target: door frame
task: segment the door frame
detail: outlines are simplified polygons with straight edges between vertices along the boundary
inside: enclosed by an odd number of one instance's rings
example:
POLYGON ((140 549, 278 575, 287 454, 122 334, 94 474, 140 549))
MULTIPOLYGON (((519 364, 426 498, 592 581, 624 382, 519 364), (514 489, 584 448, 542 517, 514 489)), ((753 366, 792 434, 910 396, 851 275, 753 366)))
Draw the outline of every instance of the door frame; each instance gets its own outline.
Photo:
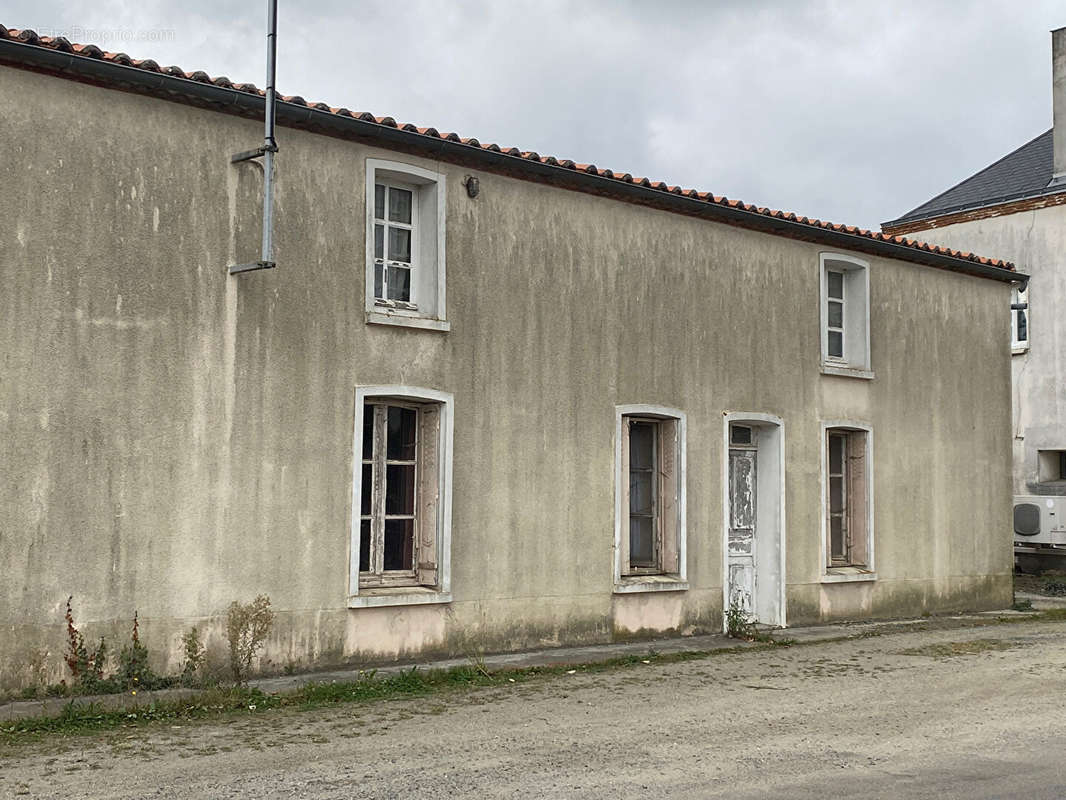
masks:
POLYGON ((749 424, 759 431, 757 454, 757 470, 776 470, 778 477, 777 491, 768 493, 761 486, 757 494, 755 546, 756 556, 756 581, 759 573, 758 553, 768 548, 759 546, 763 539, 759 530, 776 527, 779 561, 777 565, 778 589, 773 598, 777 607, 777 626, 786 627, 786 516, 785 467, 785 432, 783 420, 775 415, 758 412, 727 412, 723 413, 722 498, 722 555, 721 559, 722 579, 722 631, 727 632, 727 616, 729 604, 729 562, 728 543, 730 516, 729 468, 730 428, 731 424, 749 424))

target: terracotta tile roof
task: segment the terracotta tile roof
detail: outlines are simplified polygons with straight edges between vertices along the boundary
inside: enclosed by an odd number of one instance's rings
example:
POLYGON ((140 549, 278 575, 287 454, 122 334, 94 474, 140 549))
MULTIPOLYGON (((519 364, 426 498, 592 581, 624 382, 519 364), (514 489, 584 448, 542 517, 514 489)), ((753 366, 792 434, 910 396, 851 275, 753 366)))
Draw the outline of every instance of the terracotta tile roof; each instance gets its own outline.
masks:
MULTIPOLYGON (((861 239, 898 245, 914 251, 938 255, 983 266, 1014 271, 1012 263, 898 236, 820 220, 751 204, 706 192, 669 185, 664 182, 563 159, 490 143, 483 143, 472 137, 463 137, 453 132, 442 132, 432 127, 419 127, 409 123, 400 123, 390 116, 379 117, 366 112, 357 112, 320 103, 311 103, 299 96, 279 96, 279 101, 318 110, 342 117, 349 117, 430 138, 447 141, 565 169, 701 201, 713 205, 798 224, 802 226, 854 236, 861 239)), ((72 43, 62 37, 39 36, 30 29, 9 29, 0 24, 0 41, 7 40, 196 82, 264 97, 264 91, 249 83, 235 84, 226 77, 212 77, 200 70, 188 72, 176 66, 161 66, 152 59, 135 59, 124 53, 107 52, 94 45, 72 43)))

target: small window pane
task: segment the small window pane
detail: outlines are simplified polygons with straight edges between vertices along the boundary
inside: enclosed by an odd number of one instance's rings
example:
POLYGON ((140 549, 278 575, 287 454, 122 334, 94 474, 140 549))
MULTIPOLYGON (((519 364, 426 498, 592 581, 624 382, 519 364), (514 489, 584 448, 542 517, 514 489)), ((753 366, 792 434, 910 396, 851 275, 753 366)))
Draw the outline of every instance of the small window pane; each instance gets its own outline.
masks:
POLYGON ((381 263, 375 263, 374 297, 379 298, 384 298, 383 292, 384 274, 384 265, 381 263))
POLYGON ((630 436, 630 469, 649 469, 653 467, 655 436, 655 425, 651 423, 635 422, 630 424, 629 432, 630 436))
POLYGON ((828 356, 836 358, 843 358, 843 334, 839 331, 828 331, 828 356))
POLYGON ((838 299, 843 299, 844 274, 840 272, 829 271, 827 274, 827 289, 828 297, 838 299))
POLYGON ((653 519, 649 517, 630 517, 630 564, 638 566, 651 566, 655 564, 654 553, 654 534, 653 519))
POLYGON ((654 472, 650 470, 630 471, 630 514, 646 514, 650 515, 654 513, 655 498, 654 491, 654 472))
POLYGON ((362 520, 360 526, 359 559, 359 570, 365 572, 370 570, 370 560, 369 556, 370 552, 371 526, 370 520, 362 520))
POLYGON ((731 427, 731 440, 733 444, 746 445, 752 443, 752 428, 745 426, 735 426, 731 427))
POLYGON ((393 227, 389 226, 388 260, 397 261, 410 263, 411 247, 411 232, 409 229, 393 227))
POLYGON ((397 465, 389 464, 386 468, 386 486, 385 511, 386 515, 408 515, 414 513, 415 486, 415 465, 397 465))
POLYGON ((410 302, 410 269, 404 267, 390 266, 388 270, 388 298, 391 300, 398 300, 406 302, 410 302))
POLYGON ((837 559, 845 557, 843 525, 843 519, 839 516, 834 516, 830 518, 830 543, 831 557, 837 559))
POLYGON ((388 410, 387 421, 387 460, 415 460, 417 411, 413 409, 395 406, 390 406, 388 410))
POLYGON ((367 516, 371 515, 373 486, 372 482, 373 472, 373 464, 363 464, 362 466, 360 515, 367 516))
POLYGON ((363 436, 362 459, 369 460, 373 458, 373 444, 374 412, 375 406, 366 403, 363 412, 363 436))
POLYGON ((375 186, 375 217, 378 219, 384 219, 385 215, 385 187, 379 184, 375 186))
POLYGON ((375 259, 384 259, 384 226, 380 224, 375 224, 375 259))
POLYGON ((413 537, 414 525, 413 520, 408 519, 404 520, 386 520, 384 534, 384 570, 410 570, 414 569, 413 556, 413 537))
POLYGON ((838 514, 844 512, 844 479, 841 477, 831 477, 829 480, 830 496, 830 514, 838 514))
POLYGON ((828 325, 833 328, 843 328, 843 303, 831 301, 828 304, 828 325))
POLYGON ((1017 339, 1019 342, 1023 342, 1027 341, 1027 319, 1025 310, 1020 310, 1016 312, 1017 314, 1017 339))
POLYGON ((389 187, 389 220, 406 224, 411 224, 412 192, 406 190, 389 187))
POLYGON ((844 448, 846 440, 844 436, 838 435, 830 435, 828 439, 829 455, 829 472, 832 474, 842 474, 843 470, 844 448))

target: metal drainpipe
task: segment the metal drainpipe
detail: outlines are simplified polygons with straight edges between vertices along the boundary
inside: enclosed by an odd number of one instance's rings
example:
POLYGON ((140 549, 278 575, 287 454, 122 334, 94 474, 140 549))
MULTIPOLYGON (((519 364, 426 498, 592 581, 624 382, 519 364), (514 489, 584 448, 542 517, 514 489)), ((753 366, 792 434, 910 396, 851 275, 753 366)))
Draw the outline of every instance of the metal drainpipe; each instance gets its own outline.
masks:
POLYGON ((229 269, 230 274, 277 267, 273 257, 273 212, 274 156, 278 149, 275 138, 276 97, 275 90, 277 22, 277 0, 268 0, 267 39, 267 54, 264 120, 264 144, 256 150, 242 152, 231 157, 231 164, 262 157, 264 174, 263 190, 261 259, 256 263, 231 265, 229 269))

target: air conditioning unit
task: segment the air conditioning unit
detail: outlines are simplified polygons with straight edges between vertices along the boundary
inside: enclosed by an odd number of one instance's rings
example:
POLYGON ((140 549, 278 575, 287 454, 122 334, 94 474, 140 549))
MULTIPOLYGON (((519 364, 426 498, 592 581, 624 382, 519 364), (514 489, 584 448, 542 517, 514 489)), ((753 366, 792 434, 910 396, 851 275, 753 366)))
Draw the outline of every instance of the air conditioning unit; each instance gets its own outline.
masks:
POLYGON ((1035 547, 1046 545, 1066 547, 1066 497, 1032 496, 1015 496, 1014 501, 1014 539, 1016 546, 1035 547))

